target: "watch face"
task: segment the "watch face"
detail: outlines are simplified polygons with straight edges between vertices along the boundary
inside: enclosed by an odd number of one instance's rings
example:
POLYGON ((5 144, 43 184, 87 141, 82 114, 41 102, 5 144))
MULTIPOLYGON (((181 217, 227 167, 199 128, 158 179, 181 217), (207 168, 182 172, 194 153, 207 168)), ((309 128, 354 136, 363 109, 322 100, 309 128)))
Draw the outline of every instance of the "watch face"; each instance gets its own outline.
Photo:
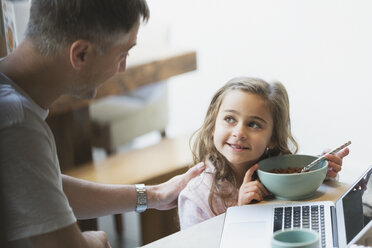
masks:
POLYGON ((137 203, 141 205, 143 205, 147 203, 147 200, 145 195, 143 196, 139 196, 138 198, 138 202, 137 203))

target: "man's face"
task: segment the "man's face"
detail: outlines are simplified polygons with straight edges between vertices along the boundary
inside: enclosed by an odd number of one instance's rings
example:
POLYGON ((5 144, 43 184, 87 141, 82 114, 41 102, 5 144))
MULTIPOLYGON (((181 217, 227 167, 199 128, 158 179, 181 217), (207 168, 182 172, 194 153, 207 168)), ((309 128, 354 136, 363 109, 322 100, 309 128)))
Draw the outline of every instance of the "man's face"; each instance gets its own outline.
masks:
POLYGON ((77 92, 75 91, 80 97, 85 98, 91 98, 95 97, 98 87, 118 72, 124 72, 126 68, 126 61, 129 51, 132 47, 136 45, 137 35, 139 27, 139 21, 127 34, 120 36, 119 41, 107 49, 103 55, 98 53, 97 51, 91 56, 88 58, 90 59, 81 74, 82 76, 79 81, 80 81, 76 88, 77 92))

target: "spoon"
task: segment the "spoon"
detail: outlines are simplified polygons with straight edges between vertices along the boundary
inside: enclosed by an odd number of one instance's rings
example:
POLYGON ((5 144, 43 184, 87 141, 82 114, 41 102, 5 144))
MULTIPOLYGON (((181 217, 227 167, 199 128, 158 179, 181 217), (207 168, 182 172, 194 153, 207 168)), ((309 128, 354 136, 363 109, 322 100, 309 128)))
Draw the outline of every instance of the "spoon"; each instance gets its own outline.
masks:
POLYGON ((325 160, 325 156, 329 154, 333 154, 337 152, 351 144, 351 141, 349 141, 339 147, 323 155, 306 166, 301 170, 301 173, 307 172, 308 171, 314 166, 320 162, 324 160, 325 160))

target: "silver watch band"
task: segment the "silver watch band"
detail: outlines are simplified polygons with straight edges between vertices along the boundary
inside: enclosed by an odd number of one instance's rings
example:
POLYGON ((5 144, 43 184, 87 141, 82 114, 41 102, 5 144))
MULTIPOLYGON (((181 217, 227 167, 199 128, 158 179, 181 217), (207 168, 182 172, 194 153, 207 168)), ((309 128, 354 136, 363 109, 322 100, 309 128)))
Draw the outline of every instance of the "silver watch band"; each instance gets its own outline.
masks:
POLYGON ((147 208, 147 197, 146 188, 144 184, 135 184, 136 191, 137 197, 136 207, 135 211, 138 213, 140 213, 144 212, 147 208))

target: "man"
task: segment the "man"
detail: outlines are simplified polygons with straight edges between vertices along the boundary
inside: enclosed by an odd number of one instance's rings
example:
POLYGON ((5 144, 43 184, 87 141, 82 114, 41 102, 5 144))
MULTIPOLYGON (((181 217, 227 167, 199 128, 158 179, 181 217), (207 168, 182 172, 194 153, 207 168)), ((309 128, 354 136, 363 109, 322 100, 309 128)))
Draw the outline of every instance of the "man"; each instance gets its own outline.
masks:
POLYGON ((97 87, 119 71, 124 72, 129 50, 135 45, 140 22, 149 19, 149 11, 145 0, 33 0, 31 4, 30 16, 25 39, 16 50, 0 62, 0 163, 1 187, 6 204, 8 220, 7 231, 8 239, 23 247, 109 247, 106 234, 100 231, 94 232, 81 232, 76 223, 76 218, 89 218, 135 210, 142 211, 147 207, 161 210, 175 207, 178 195, 190 179, 200 174, 204 169, 204 165, 200 164, 182 175, 177 176, 162 184, 144 188, 127 185, 102 185, 61 175, 53 136, 45 121, 50 106, 60 96, 66 94, 88 98, 95 97, 97 87))

